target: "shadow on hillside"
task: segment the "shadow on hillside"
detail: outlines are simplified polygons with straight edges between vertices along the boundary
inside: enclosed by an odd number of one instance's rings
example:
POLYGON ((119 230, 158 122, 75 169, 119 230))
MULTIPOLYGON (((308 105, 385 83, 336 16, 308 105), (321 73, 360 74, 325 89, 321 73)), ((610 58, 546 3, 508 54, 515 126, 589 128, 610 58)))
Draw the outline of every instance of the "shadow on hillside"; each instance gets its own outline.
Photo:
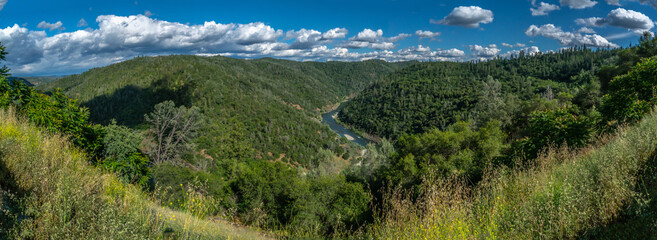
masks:
POLYGON ((23 82, 26 85, 32 87, 36 86, 35 85, 27 80, 28 79, 17 77, 8 77, 8 79, 10 82, 11 85, 11 81, 15 80, 23 82))
POLYGON ((133 127, 144 122, 144 115, 153 111, 155 105, 161 102, 169 100, 174 101, 177 106, 184 105, 189 107, 192 101, 191 97, 192 93, 196 87, 196 83, 192 81, 185 82, 183 86, 175 86, 170 79, 161 79, 154 82, 147 88, 143 88, 132 85, 116 90, 113 94, 98 96, 80 105, 90 108, 90 118, 92 122, 104 124, 108 124, 111 119, 115 119, 117 124, 129 126, 133 127))
POLYGON ((3 160, 3 154, 0 150, 0 239, 10 239, 7 237, 9 233, 5 231, 15 228, 19 224, 21 220, 26 218, 24 210, 19 203, 20 196, 22 196, 26 191, 19 188, 14 176, 8 168, 3 160))
POLYGON ((589 230, 583 235, 581 239, 657 239, 657 173, 657 155, 653 154, 643 171, 639 175, 639 179, 637 185, 637 191, 643 196, 642 200, 633 202, 613 221, 605 225, 589 230))

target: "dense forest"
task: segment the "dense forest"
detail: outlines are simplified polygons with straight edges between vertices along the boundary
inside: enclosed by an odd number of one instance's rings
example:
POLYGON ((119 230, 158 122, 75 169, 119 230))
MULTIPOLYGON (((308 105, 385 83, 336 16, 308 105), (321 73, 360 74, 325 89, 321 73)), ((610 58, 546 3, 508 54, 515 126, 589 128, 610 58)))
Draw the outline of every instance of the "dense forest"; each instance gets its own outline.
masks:
MULTIPOLYGON (((395 139, 404 134, 422 133, 436 126, 443 129, 460 120, 472 120, 482 124, 492 118, 501 120, 505 128, 513 126, 524 127, 521 123, 524 114, 538 109, 526 109, 521 112, 512 112, 531 102, 536 102, 536 98, 541 96, 545 99, 571 98, 575 101, 585 101, 584 96, 590 84, 599 84, 592 79, 599 68, 611 64, 618 50, 573 48, 563 49, 556 53, 548 53, 526 56, 522 53, 509 59, 498 59, 482 62, 455 63, 451 62, 420 63, 396 72, 366 89, 350 102, 340 113, 340 120, 366 132, 386 138, 395 139)), ((590 109, 592 103, 587 102, 576 102, 590 109)))
MULTIPOLYGON (((657 128, 657 116, 652 112, 657 100, 657 39, 645 34, 637 46, 624 49, 591 49, 580 47, 530 56, 523 53, 509 58, 478 62, 423 62, 388 63, 384 61, 304 63, 271 59, 243 60, 220 57, 175 56, 142 57, 31 87, 19 79, 7 80, 8 68, 0 71, 0 119, 24 118, 45 133, 64 135, 93 169, 114 175, 126 186, 137 186, 150 200, 175 211, 186 211, 199 218, 215 217, 254 227, 281 238, 309 238, 402 239, 500 238, 504 239, 624 237, 616 228, 634 222, 633 230, 650 234, 657 207, 651 200, 657 189, 654 175, 657 128), (354 95, 338 119, 356 129, 382 137, 380 142, 362 148, 338 136, 320 123, 318 115, 354 95)), ((48 215, 26 214, 30 207, 44 211, 53 204, 69 206, 75 201, 52 203, 31 198, 25 201, 1 200, 2 206, 13 207, 0 213, 1 233, 37 238, 65 229, 84 231, 76 222, 96 218, 99 224, 116 220, 124 226, 135 225, 134 237, 161 237, 170 232, 181 238, 203 238, 182 228, 153 228, 160 222, 137 221, 140 225, 108 215, 75 215, 76 207, 66 210, 69 217, 49 225, 48 215)), ((32 144, 16 136, 18 125, 0 126, 0 174, 21 181, 2 182, 0 196, 8 189, 8 196, 44 197, 53 188, 33 189, 26 170, 40 168, 20 165, 24 148, 12 147, 14 143, 32 144)), ((115 205, 98 205, 107 213, 115 205)))

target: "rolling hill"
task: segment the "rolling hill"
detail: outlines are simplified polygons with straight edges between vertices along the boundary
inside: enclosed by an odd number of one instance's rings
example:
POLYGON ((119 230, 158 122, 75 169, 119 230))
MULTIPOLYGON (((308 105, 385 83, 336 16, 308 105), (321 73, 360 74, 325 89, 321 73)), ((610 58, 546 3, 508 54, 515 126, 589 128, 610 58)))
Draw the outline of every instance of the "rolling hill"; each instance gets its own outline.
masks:
POLYGON ((70 97, 78 99, 82 105, 89 108, 93 122, 107 123, 113 118, 120 124, 138 128, 143 122, 143 115, 152 111, 155 104, 167 100, 173 100, 177 105, 200 106, 207 124, 199 141, 199 149, 206 149, 205 153, 216 159, 228 157, 278 159, 307 168, 317 156, 317 150, 326 148, 340 156, 350 148, 318 120, 320 112, 367 87, 381 77, 409 63, 390 63, 374 60, 354 63, 334 62, 298 62, 272 59, 242 60, 223 57, 166 56, 162 57, 143 57, 101 68, 93 69, 82 74, 65 77, 49 84, 37 86, 46 91, 59 88, 70 97), (253 148, 256 152, 238 156, 233 153, 227 153, 221 149, 228 149, 228 133, 232 128, 248 134, 238 137, 232 136, 230 141, 253 148))

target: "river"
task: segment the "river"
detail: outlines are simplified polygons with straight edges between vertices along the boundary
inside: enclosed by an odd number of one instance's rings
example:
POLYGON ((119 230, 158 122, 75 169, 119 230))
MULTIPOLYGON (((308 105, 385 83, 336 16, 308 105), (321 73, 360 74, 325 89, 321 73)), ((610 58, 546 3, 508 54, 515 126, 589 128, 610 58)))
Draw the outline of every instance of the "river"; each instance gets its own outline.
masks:
POLYGON ((336 109, 327 113, 322 114, 322 123, 327 124, 330 129, 342 137, 344 137, 348 140, 357 144, 364 147, 371 142, 369 139, 363 137, 357 133, 353 131, 346 128, 337 122, 335 118, 336 118, 339 111, 345 106, 346 102, 343 103, 336 109))

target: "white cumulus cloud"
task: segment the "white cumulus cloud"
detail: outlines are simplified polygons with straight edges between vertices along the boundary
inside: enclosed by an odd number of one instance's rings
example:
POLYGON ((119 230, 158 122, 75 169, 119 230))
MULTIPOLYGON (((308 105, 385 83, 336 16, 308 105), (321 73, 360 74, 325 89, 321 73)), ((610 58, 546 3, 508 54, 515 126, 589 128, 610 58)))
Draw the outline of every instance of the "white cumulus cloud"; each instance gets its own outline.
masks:
POLYGON ((373 43, 377 41, 382 37, 383 33, 384 32, 380 29, 376 30, 376 31, 369 29, 364 29, 364 30, 360 32, 355 36, 349 39, 351 41, 357 41, 373 43))
POLYGON ((344 28, 334 28, 324 33, 322 36, 323 39, 327 39, 328 40, 345 38, 348 33, 348 30, 344 28))
POLYGON ((575 22, 580 25, 590 26, 597 27, 601 27, 607 25, 615 27, 624 28, 632 31, 639 35, 646 31, 650 31, 655 25, 653 21, 647 16, 643 13, 631 10, 627 10, 622 8, 617 8, 609 13, 606 18, 593 17, 589 18, 580 19, 576 19, 575 22))
POLYGON ((561 45, 566 46, 580 46, 584 45, 592 47, 609 47, 614 48, 618 47, 618 45, 608 41, 608 40, 601 36, 596 34, 589 35, 580 33, 566 32, 552 24, 546 24, 539 27, 535 25, 531 25, 525 32, 526 35, 531 37, 540 36, 558 40, 561 45))
POLYGON ((497 48, 497 46, 493 44, 493 45, 486 46, 486 47, 478 45, 469 45, 469 49, 471 53, 474 57, 481 58, 491 58, 497 56, 501 51, 501 50, 497 48))
POLYGON ((426 38, 430 39, 434 39, 436 37, 440 36, 441 34, 440 32, 436 32, 421 30, 417 30, 415 33, 416 37, 417 36, 421 39, 426 38))
POLYGON ((556 5, 543 2, 539 2, 541 3, 535 8, 530 8, 530 9, 532 16, 545 16, 549 14, 549 12, 557 10, 561 9, 560 8, 560 7, 556 5))
POLYGON ((290 47, 294 49, 308 49, 320 44, 320 41, 322 41, 322 33, 318 31, 314 30, 302 29, 298 31, 291 30, 286 33, 286 39, 295 39, 295 40, 290 47))
POLYGON ((434 24, 454 25, 463 27, 472 28, 477 28, 481 24, 485 24, 493 22, 493 13, 491 10, 483 9, 477 6, 461 6, 453 9, 451 13, 441 20, 433 20, 429 21, 434 24))
POLYGON ((402 40, 412 35, 403 33, 396 36, 388 38, 383 38, 383 31, 379 29, 375 31, 371 29, 365 29, 357 34, 357 35, 350 38, 344 43, 340 47, 352 49, 369 48, 377 50, 387 50, 392 49, 396 47, 395 42, 402 40))

